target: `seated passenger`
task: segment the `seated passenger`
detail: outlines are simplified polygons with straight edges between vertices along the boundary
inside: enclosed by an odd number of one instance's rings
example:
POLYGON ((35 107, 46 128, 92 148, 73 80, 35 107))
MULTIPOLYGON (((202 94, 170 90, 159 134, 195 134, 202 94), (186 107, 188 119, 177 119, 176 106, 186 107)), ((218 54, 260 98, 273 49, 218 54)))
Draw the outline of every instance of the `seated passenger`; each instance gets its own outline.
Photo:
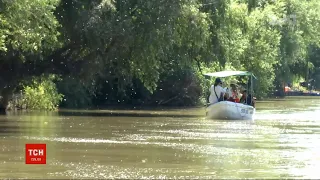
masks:
POLYGON ((230 88, 228 92, 229 93, 229 97, 228 101, 235 102, 239 103, 240 102, 238 90, 237 86, 235 82, 233 82, 230 84, 230 88))
POLYGON ((212 104, 219 102, 224 100, 224 95, 226 92, 226 91, 222 86, 222 82, 220 78, 216 78, 214 85, 211 86, 210 90, 209 103, 212 104))
POLYGON ((243 90, 242 93, 242 95, 240 99, 240 103, 248 104, 247 103, 248 98, 247 94, 247 90, 243 90))
POLYGON ((247 90, 245 90, 242 92, 242 96, 240 100, 240 103, 246 104, 251 106, 255 107, 255 99, 257 98, 253 97, 253 99, 251 94, 247 95, 247 90))

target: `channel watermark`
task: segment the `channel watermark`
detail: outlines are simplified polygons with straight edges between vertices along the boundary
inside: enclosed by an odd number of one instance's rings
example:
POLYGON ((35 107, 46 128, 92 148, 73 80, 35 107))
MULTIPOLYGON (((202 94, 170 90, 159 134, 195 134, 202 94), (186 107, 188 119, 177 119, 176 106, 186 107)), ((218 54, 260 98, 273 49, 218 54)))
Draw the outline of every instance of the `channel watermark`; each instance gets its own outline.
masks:
POLYGON ((273 26, 281 25, 285 25, 294 26, 297 24, 297 19, 295 14, 291 14, 291 15, 286 16, 282 18, 279 18, 275 16, 271 16, 270 14, 269 18, 269 24, 273 26))
POLYGON ((28 164, 46 164, 46 144, 26 144, 25 151, 25 163, 28 164))

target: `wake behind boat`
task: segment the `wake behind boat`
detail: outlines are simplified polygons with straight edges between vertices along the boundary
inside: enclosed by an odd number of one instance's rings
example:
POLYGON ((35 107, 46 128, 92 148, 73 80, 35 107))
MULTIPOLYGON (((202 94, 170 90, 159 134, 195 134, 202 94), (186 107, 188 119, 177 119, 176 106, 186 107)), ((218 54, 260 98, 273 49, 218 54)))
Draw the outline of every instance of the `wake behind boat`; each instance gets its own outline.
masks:
POLYGON ((247 100, 244 102, 249 102, 247 103, 242 103, 227 101, 222 101, 215 103, 211 104, 207 107, 206 111, 207 118, 211 119, 228 120, 254 120, 255 111, 256 111, 255 107, 252 105, 254 100, 253 99, 253 87, 252 85, 253 81, 253 77, 255 78, 253 74, 247 71, 220 71, 222 72, 208 73, 204 75, 214 77, 219 78, 217 77, 239 76, 250 76, 250 80, 251 88, 249 98, 246 96, 247 100))

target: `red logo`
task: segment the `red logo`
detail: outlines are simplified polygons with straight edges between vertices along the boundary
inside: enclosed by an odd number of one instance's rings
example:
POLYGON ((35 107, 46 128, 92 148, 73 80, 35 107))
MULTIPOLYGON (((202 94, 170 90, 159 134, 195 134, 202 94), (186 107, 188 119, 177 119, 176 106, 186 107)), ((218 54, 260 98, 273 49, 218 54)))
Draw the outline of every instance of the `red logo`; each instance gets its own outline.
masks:
POLYGON ((46 164, 46 144, 26 144, 25 156, 25 160, 26 164, 46 164))

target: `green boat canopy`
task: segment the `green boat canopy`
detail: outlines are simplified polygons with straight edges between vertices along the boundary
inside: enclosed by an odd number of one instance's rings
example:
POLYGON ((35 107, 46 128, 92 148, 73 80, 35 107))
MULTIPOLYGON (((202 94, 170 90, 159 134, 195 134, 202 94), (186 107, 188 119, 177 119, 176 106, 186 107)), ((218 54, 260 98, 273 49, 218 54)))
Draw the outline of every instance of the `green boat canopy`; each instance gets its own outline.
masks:
POLYGON ((205 76, 218 77, 222 77, 237 76, 254 76, 252 77, 256 78, 253 74, 253 73, 246 71, 219 71, 221 72, 208 73, 204 74, 205 76))

